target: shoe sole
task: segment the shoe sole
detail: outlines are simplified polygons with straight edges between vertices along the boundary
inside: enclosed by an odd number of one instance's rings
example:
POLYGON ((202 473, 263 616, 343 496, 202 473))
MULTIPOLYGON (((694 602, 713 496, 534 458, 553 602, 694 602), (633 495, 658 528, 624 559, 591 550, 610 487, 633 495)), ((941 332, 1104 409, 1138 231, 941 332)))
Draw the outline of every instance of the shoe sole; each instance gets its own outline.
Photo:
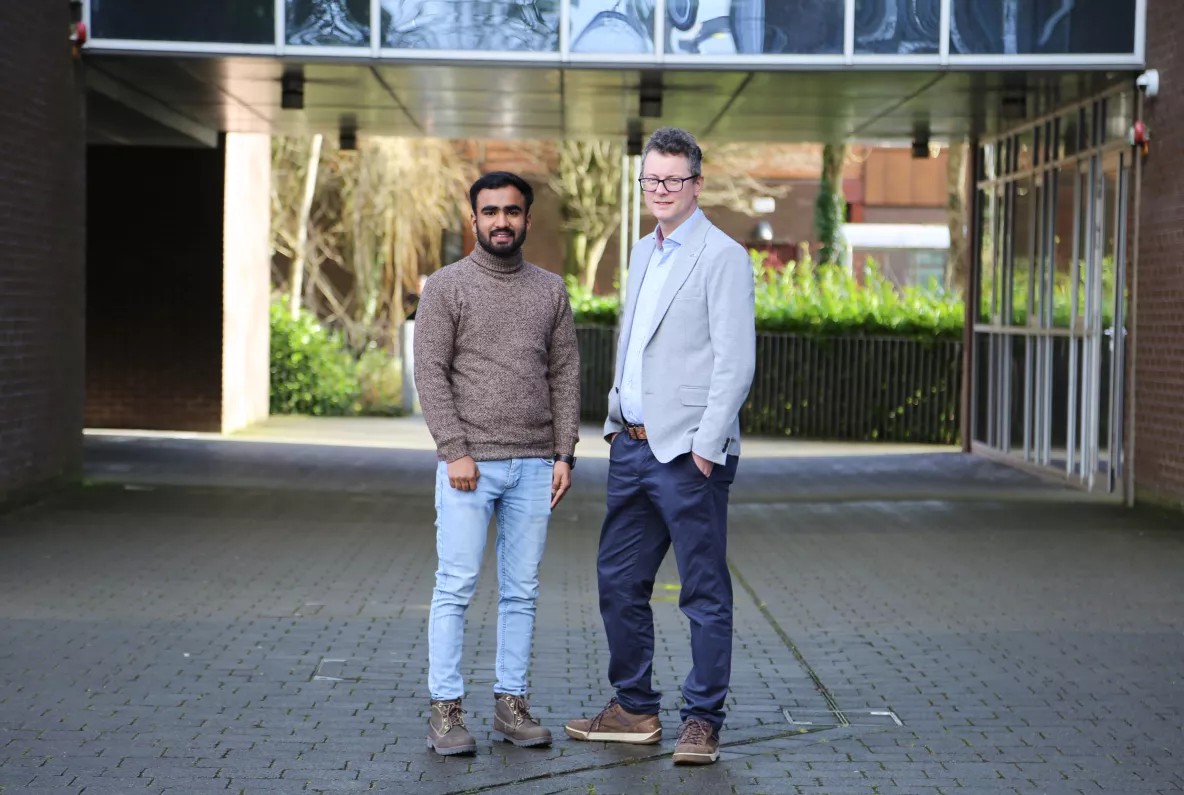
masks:
POLYGON ((542 737, 524 740, 520 740, 509 737, 502 733, 497 731, 492 731, 491 736, 494 741, 507 742, 519 747, 530 747, 547 746, 551 745, 553 741, 551 737, 542 737))
POLYGON ((656 744, 661 742, 662 736, 661 728, 649 734, 633 733, 586 732, 565 726, 565 732, 574 739, 582 741, 597 742, 608 742, 643 745, 656 744))
POLYGON ((462 746, 454 748, 442 748, 438 746, 429 738, 427 740, 427 747, 432 750, 437 754, 447 756, 451 755, 472 754, 476 753, 477 747, 475 743, 470 746, 462 746))
POLYGON ((675 752, 673 759, 674 764, 679 765, 706 765, 711 764, 717 761, 720 753, 716 751, 708 754, 696 753, 683 753, 675 752))

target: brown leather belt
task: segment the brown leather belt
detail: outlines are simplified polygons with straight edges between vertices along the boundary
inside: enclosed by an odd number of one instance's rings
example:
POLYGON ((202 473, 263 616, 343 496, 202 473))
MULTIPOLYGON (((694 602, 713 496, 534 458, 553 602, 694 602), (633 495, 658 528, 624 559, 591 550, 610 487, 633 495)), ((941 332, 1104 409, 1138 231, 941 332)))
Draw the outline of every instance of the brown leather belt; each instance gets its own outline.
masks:
POLYGON ((647 440, 646 428, 642 425, 626 425, 626 432, 629 436, 631 438, 635 440, 647 440))

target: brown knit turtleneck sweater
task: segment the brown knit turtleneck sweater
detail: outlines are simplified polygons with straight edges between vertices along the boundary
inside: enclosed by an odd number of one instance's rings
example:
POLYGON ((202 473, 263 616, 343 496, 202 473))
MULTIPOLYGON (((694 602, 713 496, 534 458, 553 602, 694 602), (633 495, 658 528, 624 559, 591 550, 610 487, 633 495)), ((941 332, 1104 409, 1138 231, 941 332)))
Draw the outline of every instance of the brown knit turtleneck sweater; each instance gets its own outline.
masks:
POLYGON ((472 254, 432 275, 426 282, 416 315, 415 342, 415 382, 425 419, 435 441, 440 460, 450 462, 468 455, 479 461, 575 454, 579 426, 579 356, 572 314, 563 279, 524 261, 521 252, 512 257, 493 256, 478 245, 472 254))

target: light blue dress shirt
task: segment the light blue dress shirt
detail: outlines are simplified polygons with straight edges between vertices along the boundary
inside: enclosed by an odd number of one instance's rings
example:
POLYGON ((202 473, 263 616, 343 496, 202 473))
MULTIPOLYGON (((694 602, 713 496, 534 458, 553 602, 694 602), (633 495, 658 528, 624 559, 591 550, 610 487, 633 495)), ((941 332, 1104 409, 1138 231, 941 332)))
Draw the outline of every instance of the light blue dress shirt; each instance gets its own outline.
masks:
POLYGON ((637 304, 633 317, 622 380, 620 397, 622 414, 627 423, 638 425, 644 424, 642 369, 644 348, 650 336, 661 292, 670 274, 674 260, 686 237, 704 215, 698 208, 693 215, 681 224, 669 237, 663 238, 660 227, 655 232, 657 243, 650 259, 636 300, 637 304))

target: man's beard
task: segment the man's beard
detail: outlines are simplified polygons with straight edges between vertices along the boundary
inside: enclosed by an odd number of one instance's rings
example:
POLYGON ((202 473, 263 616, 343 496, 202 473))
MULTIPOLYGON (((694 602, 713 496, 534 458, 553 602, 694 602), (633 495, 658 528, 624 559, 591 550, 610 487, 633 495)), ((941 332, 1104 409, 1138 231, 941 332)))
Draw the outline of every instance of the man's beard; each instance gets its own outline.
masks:
POLYGON ((491 230, 489 236, 483 235, 479 229, 477 235, 478 242, 485 251, 496 256, 507 257, 516 255, 526 240, 527 232, 525 228, 508 243, 500 245, 493 244, 492 238, 494 232, 504 231, 514 235, 513 229, 497 229, 491 230))

